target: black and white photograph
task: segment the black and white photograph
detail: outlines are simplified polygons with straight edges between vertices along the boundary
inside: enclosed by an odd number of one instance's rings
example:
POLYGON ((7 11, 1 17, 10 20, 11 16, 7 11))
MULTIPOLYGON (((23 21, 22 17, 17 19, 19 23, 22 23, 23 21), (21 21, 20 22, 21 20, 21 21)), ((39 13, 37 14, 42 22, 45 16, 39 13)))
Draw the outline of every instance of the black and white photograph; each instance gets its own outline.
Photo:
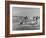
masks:
MULTIPOLYGON (((41 26, 40 21, 42 17, 41 15, 40 17, 40 13, 42 16, 42 7, 40 6, 32 6, 28 5, 30 6, 20 5, 11 5, 12 9, 11 7, 11 11, 12 15, 11 13, 11 18, 12 22, 11 20, 12 26, 11 27, 12 31, 27 31, 31 30, 29 31, 33 30, 34 32, 34 30, 38 31, 41 30, 42 32, 41 28, 42 30, 42 24, 41 26)), ((42 22, 42 21, 41 20, 41 22, 42 22)))
POLYGON ((11 30, 39 30, 40 28, 40 8, 31 8, 19 7, 13 7, 12 10, 12 27, 13 29, 11 30))

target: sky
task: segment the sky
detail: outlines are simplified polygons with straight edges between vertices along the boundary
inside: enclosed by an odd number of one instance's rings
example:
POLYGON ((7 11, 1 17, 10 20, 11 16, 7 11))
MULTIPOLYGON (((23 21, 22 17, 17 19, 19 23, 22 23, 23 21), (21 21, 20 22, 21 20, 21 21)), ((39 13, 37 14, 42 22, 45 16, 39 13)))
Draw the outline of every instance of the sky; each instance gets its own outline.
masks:
POLYGON ((36 16, 40 16, 40 8, 32 8, 20 7, 12 7, 12 15, 15 16, 30 16, 31 17, 36 16))

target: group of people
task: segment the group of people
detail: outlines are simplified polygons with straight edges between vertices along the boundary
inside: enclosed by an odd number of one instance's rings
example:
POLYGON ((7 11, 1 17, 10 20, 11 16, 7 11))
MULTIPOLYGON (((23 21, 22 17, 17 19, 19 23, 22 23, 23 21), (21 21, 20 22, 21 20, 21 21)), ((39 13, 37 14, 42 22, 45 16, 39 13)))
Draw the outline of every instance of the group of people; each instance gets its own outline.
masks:
MULTIPOLYGON (((29 20, 27 16, 26 17, 22 17, 24 18, 20 21, 20 24, 26 23, 28 19, 29 21, 30 19, 29 20)), ((39 17, 37 16, 35 17, 33 17, 33 21, 37 21, 39 17)))

